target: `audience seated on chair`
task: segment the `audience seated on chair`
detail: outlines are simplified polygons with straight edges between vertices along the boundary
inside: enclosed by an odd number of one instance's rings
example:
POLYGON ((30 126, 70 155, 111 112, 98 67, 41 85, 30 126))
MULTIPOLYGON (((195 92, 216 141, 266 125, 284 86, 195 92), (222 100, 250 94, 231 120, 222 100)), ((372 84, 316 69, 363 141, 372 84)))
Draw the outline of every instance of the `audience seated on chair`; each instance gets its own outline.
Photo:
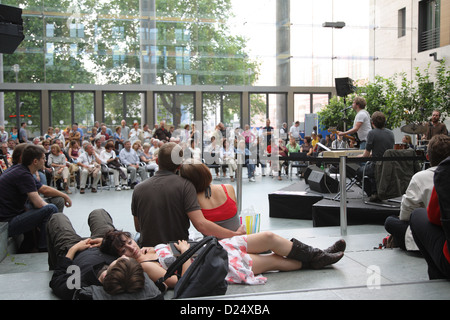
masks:
POLYGON ((138 155, 135 150, 131 148, 131 141, 125 141, 124 148, 120 151, 119 156, 121 163, 127 167, 127 169, 130 173, 130 179, 131 189, 137 184, 136 178, 138 173, 142 181, 146 180, 148 176, 147 172, 144 166, 140 166, 140 160, 138 155))
POLYGON ((114 148, 114 142, 108 141, 105 146, 99 157, 102 163, 105 172, 113 174, 115 190, 118 191, 124 190, 128 190, 129 188, 127 180, 127 169, 122 166, 119 159, 116 155, 114 148))
POLYGON ((220 151, 220 158, 224 160, 223 161, 228 167, 231 181, 233 182, 234 180, 235 170, 236 172, 237 166, 235 156, 234 148, 230 144, 228 140, 229 139, 224 139, 223 142, 223 146, 220 151))
POLYGON ((92 176, 91 192, 96 193, 97 191, 97 186, 100 180, 101 176, 101 161, 95 152, 92 144, 88 143, 85 147, 85 151, 78 159, 77 165, 81 168, 80 187, 80 194, 84 194, 86 186, 87 178, 92 176))
POLYGON ((53 144, 51 147, 51 152, 48 158, 48 164, 54 169, 53 175, 55 179, 63 178, 63 187, 66 193, 70 194, 71 192, 69 188, 68 180, 71 173, 69 169, 65 155, 62 153, 60 148, 58 144, 53 144))
POLYGON ((140 157, 141 163, 142 161, 145 165, 147 170, 150 171, 156 172, 158 170, 158 166, 156 162, 156 158, 150 151, 151 147, 151 143, 144 143, 142 150, 139 155, 140 157))

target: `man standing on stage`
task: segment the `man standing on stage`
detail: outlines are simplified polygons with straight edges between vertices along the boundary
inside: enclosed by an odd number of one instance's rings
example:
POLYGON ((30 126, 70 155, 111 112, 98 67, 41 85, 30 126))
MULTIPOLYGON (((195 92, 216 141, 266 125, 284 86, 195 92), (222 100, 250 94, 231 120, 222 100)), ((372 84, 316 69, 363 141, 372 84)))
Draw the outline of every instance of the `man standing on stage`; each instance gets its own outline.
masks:
POLYGON ((431 120, 432 121, 428 123, 427 128, 426 135, 425 133, 424 137, 426 140, 430 140, 433 136, 441 134, 447 135, 448 131, 445 124, 440 122, 440 118, 441 114, 439 110, 434 110, 432 114, 431 120))
POLYGON ((353 110, 355 110, 357 114, 354 120, 353 128, 345 132, 337 132, 338 135, 343 136, 352 134, 357 133, 360 142, 359 147, 362 150, 364 150, 366 146, 367 136, 370 130, 372 129, 371 124, 370 114, 365 110, 366 104, 366 100, 362 97, 356 97, 353 102, 352 106, 353 110))

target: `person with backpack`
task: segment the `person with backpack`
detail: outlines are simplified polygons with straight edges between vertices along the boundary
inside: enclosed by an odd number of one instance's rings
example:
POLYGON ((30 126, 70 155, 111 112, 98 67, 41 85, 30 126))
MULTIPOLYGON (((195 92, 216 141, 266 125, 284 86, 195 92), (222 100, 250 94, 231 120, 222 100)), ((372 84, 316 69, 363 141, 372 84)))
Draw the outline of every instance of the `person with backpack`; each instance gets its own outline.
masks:
MULTIPOLYGON (((225 278, 228 283, 263 284, 268 280, 260 274, 270 271, 291 271, 303 269, 320 269, 337 262, 343 257, 346 244, 342 238, 326 250, 314 248, 295 239, 289 240, 268 231, 258 233, 233 237, 220 240, 220 244, 228 254, 228 273, 225 278), (273 254, 266 254, 269 250, 273 254)), ((176 260, 169 244, 160 244, 154 247, 146 247, 140 248, 130 233, 117 230, 113 230, 105 234, 100 250, 111 255, 120 256, 124 255, 135 259, 142 264, 144 270, 151 279, 156 282, 165 275, 167 269, 176 260)), ((182 253, 189 249, 189 244, 185 241, 180 241, 174 245, 182 253)), ((166 280, 165 284, 170 288, 174 288, 178 281, 178 277, 172 276, 166 280)), ((189 259, 183 264, 180 276, 184 274, 191 264, 189 259)))

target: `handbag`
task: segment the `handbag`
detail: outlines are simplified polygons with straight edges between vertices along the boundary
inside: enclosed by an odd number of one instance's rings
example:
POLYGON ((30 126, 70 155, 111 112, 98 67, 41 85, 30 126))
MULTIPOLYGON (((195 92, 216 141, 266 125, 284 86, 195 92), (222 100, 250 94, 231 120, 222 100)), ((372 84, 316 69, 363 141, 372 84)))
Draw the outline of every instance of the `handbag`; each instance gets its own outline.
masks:
POLYGON ((177 299, 220 295, 224 295, 227 290, 228 284, 225 279, 228 273, 228 254, 215 237, 209 236, 199 241, 198 243, 190 247, 187 251, 180 255, 172 265, 168 269, 165 275, 156 282, 158 288, 170 277, 174 275, 177 270, 181 269, 182 265, 195 254, 198 255, 175 286, 173 299, 177 299))

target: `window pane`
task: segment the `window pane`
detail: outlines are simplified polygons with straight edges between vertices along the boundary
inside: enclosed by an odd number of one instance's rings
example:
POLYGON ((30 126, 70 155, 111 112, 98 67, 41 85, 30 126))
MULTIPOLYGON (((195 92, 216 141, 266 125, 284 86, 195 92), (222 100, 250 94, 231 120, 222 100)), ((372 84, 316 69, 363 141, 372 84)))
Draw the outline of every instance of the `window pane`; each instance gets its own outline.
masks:
POLYGON ((17 133, 20 123, 19 119, 17 119, 16 110, 16 92, 4 92, 4 108, 5 108, 4 112, 5 116, 4 123, 5 131, 7 131, 9 135, 10 138, 14 127, 14 134, 17 135, 17 133))
POLYGON ((304 130, 305 116, 305 115, 310 113, 311 105, 311 95, 309 94, 295 94, 294 99, 294 121, 300 121, 301 125, 300 126, 300 130, 304 130))
POLYGON ((28 135, 28 141, 35 137, 39 137, 42 131, 41 128, 41 109, 40 92, 19 92, 20 102, 20 122, 26 122, 27 126, 26 128, 28 135))
POLYGON ((94 94, 90 92, 74 92, 74 122, 78 123, 79 127, 83 130, 84 136, 91 129, 94 124, 94 94))
POLYGON ((174 103, 175 98, 173 93, 156 93, 155 114, 156 122, 159 126, 160 121, 165 121, 167 127, 173 124, 173 113, 172 115, 174 103))
POLYGON ((250 94, 250 125, 253 129, 253 127, 259 128, 265 126, 265 121, 267 117, 267 95, 265 94, 250 94))
MULTIPOLYGON (((143 119, 143 107, 145 104, 145 94, 141 93, 126 93, 126 111, 125 118, 127 123, 133 123, 137 122, 141 125, 141 129, 144 123, 142 123, 143 119)), ((122 119, 118 121, 116 120, 119 124, 122 119)))
POLYGON ((220 94, 216 93, 203 93, 203 126, 204 136, 203 140, 207 142, 204 143, 208 143, 212 134, 214 133, 215 128, 221 121, 221 109, 220 94))
POLYGON ((60 128, 61 131, 64 131, 67 127, 71 127, 71 116, 72 112, 71 105, 71 92, 52 92, 50 97, 51 101, 51 126, 54 128, 60 128))
POLYGON ((241 95, 238 93, 232 93, 228 94, 223 94, 223 122, 226 128, 236 128, 241 127, 240 120, 241 122, 241 95))
POLYGON ((313 94, 313 113, 317 113, 323 109, 329 102, 329 95, 327 94, 313 94))
MULTIPOLYGON (((120 124, 122 119, 124 119, 123 114, 123 92, 116 92, 114 93, 104 93, 104 119, 105 123, 109 128, 115 132, 115 127, 120 124)), ((131 123, 127 122, 127 126, 131 127, 131 123)))

